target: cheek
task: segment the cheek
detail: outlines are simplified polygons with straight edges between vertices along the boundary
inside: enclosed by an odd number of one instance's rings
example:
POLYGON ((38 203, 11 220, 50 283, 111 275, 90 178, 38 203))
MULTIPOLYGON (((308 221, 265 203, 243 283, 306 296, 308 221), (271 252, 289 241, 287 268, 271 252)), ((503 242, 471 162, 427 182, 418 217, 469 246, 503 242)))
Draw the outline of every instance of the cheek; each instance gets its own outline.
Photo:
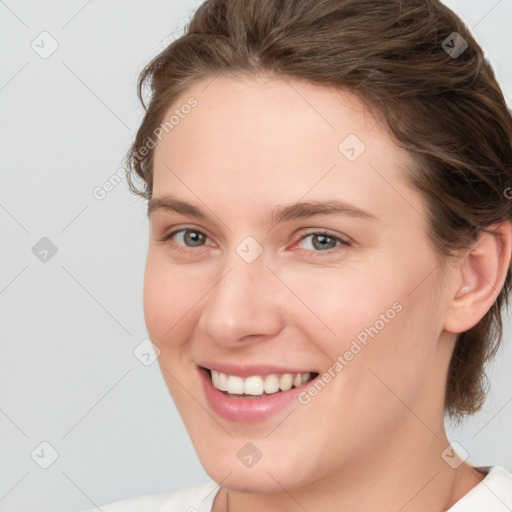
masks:
POLYGON ((288 296, 286 309, 290 322, 300 329, 305 339, 318 345, 333 359, 348 350, 353 339, 358 339, 362 344, 376 332, 382 333, 399 316, 401 289, 387 287, 371 270, 345 267, 346 268, 316 268, 300 271, 296 269, 288 271, 283 275, 283 279, 296 296, 288 296))
MULTIPOLYGON (((336 374, 343 373, 344 386, 370 386, 372 393, 365 392, 366 396, 377 396, 387 392, 384 386, 374 374, 380 375, 389 384, 408 393, 407 385, 421 381, 435 352, 439 323, 435 298, 432 289, 434 275, 425 280, 425 273, 400 264, 396 259, 385 259, 362 271, 353 268, 332 269, 313 272, 291 273, 283 279, 304 302, 307 308, 297 299, 290 298, 288 309, 289 321, 301 332, 301 336, 324 355, 327 367, 341 361, 333 370, 336 374)), ((421 268, 431 270, 428 261, 421 263, 421 268)))
POLYGON ((314 280, 315 286, 304 287, 299 293, 305 293, 308 289, 307 303, 335 333, 334 335, 327 329, 320 330, 316 328, 321 322, 314 320, 311 313, 296 316, 296 325, 317 353, 322 351, 325 363, 324 374, 328 382, 322 392, 311 389, 308 393, 312 414, 320 423, 333 426, 333 431, 341 432, 349 445, 356 439, 366 439, 369 444, 378 443, 382 436, 390 434, 409 412, 403 404, 414 404, 427 379, 428 369, 434 353, 433 330, 430 324, 430 311, 425 307, 428 291, 418 289, 412 294, 408 278, 399 286, 384 278, 375 286, 372 279, 354 277, 337 280, 327 274, 314 280))
POLYGON ((148 253, 144 278, 143 300, 144 306, 144 315, 147 329, 151 339, 163 350, 171 344, 180 342, 180 336, 193 314, 194 305, 198 303, 206 291, 202 291, 205 286, 204 280, 191 277, 185 266, 170 265, 164 256, 150 248, 148 253))

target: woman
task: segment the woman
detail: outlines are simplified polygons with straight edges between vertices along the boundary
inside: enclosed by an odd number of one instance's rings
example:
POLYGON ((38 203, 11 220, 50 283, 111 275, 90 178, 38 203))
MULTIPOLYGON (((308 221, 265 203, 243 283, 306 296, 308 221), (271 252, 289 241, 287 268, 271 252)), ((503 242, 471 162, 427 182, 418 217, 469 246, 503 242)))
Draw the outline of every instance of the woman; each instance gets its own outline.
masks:
POLYGON ((171 493, 130 498, 101 508, 105 512, 132 510, 241 512, 264 511, 504 511, 512 508, 512 474, 500 467, 471 467, 462 446, 450 445, 444 426, 445 414, 459 421, 478 410, 484 398, 483 364, 493 357, 501 336, 501 310, 509 294, 512 241, 512 207, 508 190, 512 181, 512 119, 491 68, 469 30, 454 13, 436 0, 209 0, 200 6, 184 33, 147 66, 140 77, 139 90, 149 81, 152 96, 128 158, 133 173, 142 180, 142 190, 130 179, 131 189, 147 198, 151 230, 144 286, 145 320, 151 339, 160 352, 159 365, 198 455, 212 482, 171 493))

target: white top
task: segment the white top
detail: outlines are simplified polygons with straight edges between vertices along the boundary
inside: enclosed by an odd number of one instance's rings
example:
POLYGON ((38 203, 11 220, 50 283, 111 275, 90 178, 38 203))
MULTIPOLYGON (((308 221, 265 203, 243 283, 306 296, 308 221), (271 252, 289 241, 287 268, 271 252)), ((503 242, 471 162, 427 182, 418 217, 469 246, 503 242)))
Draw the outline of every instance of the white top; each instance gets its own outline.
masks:
MULTIPOLYGON (((102 512, 210 512, 215 498, 220 489, 219 485, 215 481, 186 487, 174 492, 145 495, 113 502, 101 507, 102 512)), ((486 477, 446 512, 512 512, 512 474, 500 466, 478 468, 488 472, 486 477)), ((81 512, 97 512, 98 508, 92 508, 81 512)))

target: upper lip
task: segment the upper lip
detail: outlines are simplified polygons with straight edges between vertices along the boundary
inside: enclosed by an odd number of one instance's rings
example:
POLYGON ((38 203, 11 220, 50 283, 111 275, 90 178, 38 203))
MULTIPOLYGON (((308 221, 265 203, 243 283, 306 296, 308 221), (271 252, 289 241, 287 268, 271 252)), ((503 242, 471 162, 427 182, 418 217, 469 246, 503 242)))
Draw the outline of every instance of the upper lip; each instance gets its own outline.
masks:
POLYGON ((244 378, 252 376, 265 376, 273 374, 282 374, 313 373, 317 373, 310 369, 311 368, 305 369, 262 364, 254 365, 238 365, 220 362, 203 362, 198 365, 209 370, 212 370, 223 373, 227 375, 239 376, 244 378))

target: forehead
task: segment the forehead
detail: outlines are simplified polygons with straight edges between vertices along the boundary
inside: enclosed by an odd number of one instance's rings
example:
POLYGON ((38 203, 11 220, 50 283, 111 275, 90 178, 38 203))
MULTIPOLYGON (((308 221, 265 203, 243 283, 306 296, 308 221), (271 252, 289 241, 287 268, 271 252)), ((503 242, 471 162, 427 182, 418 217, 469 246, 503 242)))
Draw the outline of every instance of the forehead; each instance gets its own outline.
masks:
POLYGON ((219 76, 201 81, 190 88, 168 109, 163 122, 175 116, 172 129, 163 133, 154 153, 154 195, 179 192, 190 200, 195 195, 211 195, 230 200, 234 206, 247 207, 256 202, 273 204, 277 202, 296 201, 306 195, 310 198, 342 197, 348 201, 360 199, 362 194, 380 203, 396 197, 397 191, 389 186, 402 187, 403 172, 410 164, 410 157, 392 141, 387 132, 371 115, 357 96, 347 91, 336 90, 302 81, 270 78, 236 78, 219 76), (196 103, 192 109, 183 106, 196 103))
MULTIPOLYGON (((326 138, 326 142, 335 144, 350 133, 358 136, 362 141, 372 139, 372 145, 394 146, 386 131, 377 125, 376 121, 356 95, 348 91, 317 85, 304 81, 263 77, 239 77, 217 76, 196 83, 174 101, 164 117, 164 121, 172 120, 172 126, 162 134, 164 139, 173 139, 177 143, 193 135, 198 149, 205 149, 214 145, 240 147, 246 152, 263 142, 269 143, 257 153, 269 152, 277 146, 299 151, 298 143, 305 140, 312 144, 326 138), (197 123, 203 125, 200 132, 195 131, 197 123), (189 108, 192 97, 195 103, 194 108, 189 108), (224 134, 231 135, 228 141, 224 134)), ((165 142, 158 147, 165 147, 165 142)))

